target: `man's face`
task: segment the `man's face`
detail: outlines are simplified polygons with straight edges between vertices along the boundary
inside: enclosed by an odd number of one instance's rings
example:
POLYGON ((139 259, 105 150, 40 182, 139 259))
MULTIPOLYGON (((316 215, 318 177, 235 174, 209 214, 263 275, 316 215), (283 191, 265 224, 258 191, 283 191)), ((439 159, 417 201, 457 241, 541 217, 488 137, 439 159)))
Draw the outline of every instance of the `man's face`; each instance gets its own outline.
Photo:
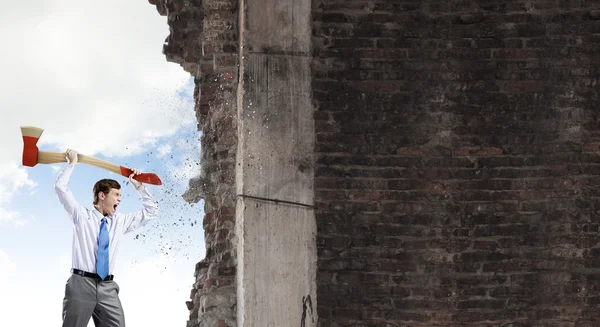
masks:
POLYGON ((102 208, 103 214, 108 215, 114 215, 116 211, 117 207, 120 203, 121 199, 121 195, 120 190, 111 188, 108 194, 100 193, 100 199, 104 198, 102 202, 102 208))

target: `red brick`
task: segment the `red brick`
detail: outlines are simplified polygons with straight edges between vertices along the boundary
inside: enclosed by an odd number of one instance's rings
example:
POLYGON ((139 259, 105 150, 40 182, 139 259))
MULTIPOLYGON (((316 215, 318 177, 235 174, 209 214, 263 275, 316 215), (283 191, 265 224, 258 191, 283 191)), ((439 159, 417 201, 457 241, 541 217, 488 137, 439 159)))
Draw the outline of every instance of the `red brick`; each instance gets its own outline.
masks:
POLYGON ((583 145, 583 151, 586 152, 600 152, 600 143, 587 143, 583 145))
POLYGON ((220 55, 216 57, 216 63, 217 67, 228 67, 233 66, 236 64, 236 60, 234 56, 232 55, 220 55))
POLYGON ((496 156, 501 155, 505 152, 502 149, 498 148, 490 147, 486 147, 488 148, 484 148, 476 152, 476 155, 479 156, 496 156))

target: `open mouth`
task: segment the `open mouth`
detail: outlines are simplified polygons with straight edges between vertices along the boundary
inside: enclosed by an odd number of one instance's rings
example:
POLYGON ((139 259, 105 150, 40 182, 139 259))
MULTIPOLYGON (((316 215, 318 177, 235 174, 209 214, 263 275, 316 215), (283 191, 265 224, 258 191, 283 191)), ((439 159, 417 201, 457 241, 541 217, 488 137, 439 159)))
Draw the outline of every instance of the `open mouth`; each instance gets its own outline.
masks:
POLYGON ((116 204, 114 205, 113 206, 113 210, 116 211, 118 205, 116 204))

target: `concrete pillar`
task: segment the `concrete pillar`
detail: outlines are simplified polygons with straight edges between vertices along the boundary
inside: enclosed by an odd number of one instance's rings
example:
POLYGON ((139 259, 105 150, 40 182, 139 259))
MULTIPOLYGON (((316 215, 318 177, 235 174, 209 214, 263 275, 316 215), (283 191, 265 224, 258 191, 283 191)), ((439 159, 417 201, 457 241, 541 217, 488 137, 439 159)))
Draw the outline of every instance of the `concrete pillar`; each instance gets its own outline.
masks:
POLYGON ((311 0, 240 0, 240 83, 238 87, 238 147, 236 173, 237 195, 236 228, 238 264, 237 277, 237 305, 238 327, 275 326, 316 326, 316 226, 313 206, 314 172, 313 154, 314 140, 313 109, 311 102, 311 0))

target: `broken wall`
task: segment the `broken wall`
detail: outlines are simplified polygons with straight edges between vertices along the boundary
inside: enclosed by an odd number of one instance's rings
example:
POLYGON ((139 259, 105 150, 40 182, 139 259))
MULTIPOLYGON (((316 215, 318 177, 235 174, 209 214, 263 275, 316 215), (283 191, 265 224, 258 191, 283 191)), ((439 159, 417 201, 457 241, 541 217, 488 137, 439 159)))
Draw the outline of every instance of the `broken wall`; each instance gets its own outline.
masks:
POLYGON ((183 197, 190 202, 204 201, 203 225, 206 245, 206 257, 196 265, 194 273, 196 280, 187 303, 190 314, 188 327, 207 326, 231 327, 236 326, 236 255, 234 234, 236 197, 235 188, 235 167, 237 147, 236 112, 237 68, 237 56, 236 51, 238 42, 237 17, 238 2, 233 0, 177 1, 161 0, 148 0, 157 7, 159 14, 167 16, 170 32, 162 48, 167 60, 179 64, 195 78, 194 98, 198 127, 201 132, 201 176, 190 181, 189 189, 183 197))
MULTIPOLYGON (((295 9, 293 2, 263 2, 270 10, 249 11, 245 1, 221 0, 186 1, 150 0, 168 20, 171 30, 164 49, 167 59, 178 63, 196 78, 196 111, 202 133, 202 176, 190 182, 189 201, 205 200, 204 224, 208 255, 196 266, 197 281, 191 293, 189 326, 237 326, 241 314, 253 314, 239 303, 253 303, 262 311, 274 310, 266 300, 250 298, 253 293, 235 287, 249 283, 238 261, 246 249, 239 234, 261 212, 244 210, 237 193, 254 178, 235 166, 243 161, 239 154, 253 149, 241 141, 240 132, 261 132, 239 113, 249 113, 247 90, 267 96, 279 87, 290 89, 284 74, 295 71, 295 77, 310 76, 299 92, 279 92, 289 100, 281 106, 303 100, 308 85, 314 118, 280 119, 268 127, 281 131, 291 121, 295 130, 313 123, 314 152, 302 142, 296 156, 296 170, 286 160, 284 172, 297 174, 297 185, 287 184, 288 193, 261 190, 268 196, 302 194, 303 198, 285 198, 297 205, 314 197, 317 248, 316 297, 310 297, 317 308, 318 326, 592 326, 597 325, 600 281, 598 235, 600 139, 598 104, 600 5, 586 1, 507 0, 448 1, 312 0, 309 11, 295 9), (292 12, 291 23, 311 19, 309 48, 294 49, 284 38, 305 37, 297 28, 280 28, 292 12), (239 48, 242 43, 252 44, 254 33, 267 43, 253 50, 239 48), (264 85, 265 80, 245 78, 274 74, 279 84, 264 85), (310 187, 305 172, 314 172, 314 194, 306 194, 310 187), (246 67, 239 53, 257 52, 246 67), (245 18, 270 28, 247 28, 245 18), (310 57, 310 65, 290 64, 310 57)), ((272 237, 267 243, 251 242, 272 257, 277 244, 289 245, 289 239, 272 237)), ((306 297, 295 299, 299 289, 289 288, 303 315, 308 311, 306 297)), ((259 321, 282 321, 280 314, 254 316, 259 321)), ((253 204, 273 211, 273 200, 253 204)), ((304 215, 312 209, 295 207, 296 214, 304 215)), ((256 167, 280 169, 273 160, 270 165, 256 167)), ((309 322, 289 319, 291 326, 309 322)), ((295 264, 284 260, 284 272, 295 264)), ((304 254, 310 253, 310 245, 302 245, 304 254)), ((281 256, 265 264, 279 264, 281 256)), ((310 267, 298 276, 309 277, 310 267)), ((279 279, 274 288, 284 292, 279 279)), ((248 143, 256 147, 260 137, 248 143)))

